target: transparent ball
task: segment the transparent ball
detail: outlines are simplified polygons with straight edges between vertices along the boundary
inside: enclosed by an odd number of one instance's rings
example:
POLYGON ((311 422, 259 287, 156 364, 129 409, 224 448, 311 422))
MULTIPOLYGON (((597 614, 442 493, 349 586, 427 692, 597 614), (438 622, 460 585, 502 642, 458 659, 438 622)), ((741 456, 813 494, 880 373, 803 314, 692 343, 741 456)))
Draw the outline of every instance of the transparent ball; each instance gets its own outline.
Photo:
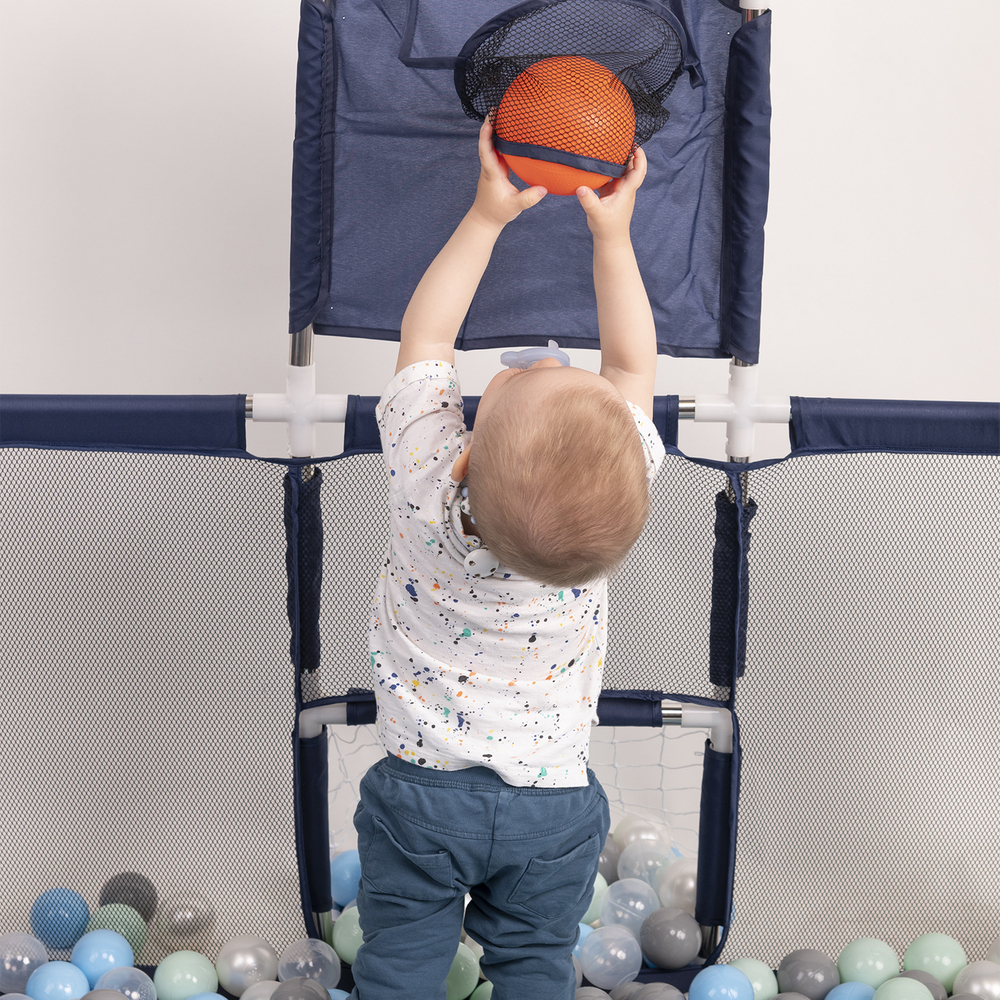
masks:
POLYGON ((636 979, 642 965, 642 955, 638 940, 625 926, 611 925, 598 928, 585 941, 580 954, 580 962, 584 976, 591 983, 601 989, 611 990, 623 983, 636 979))
POLYGON ((233 996, 241 997, 248 988, 258 982, 275 980, 278 972, 278 956, 272 947, 262 938, 255 936, 241 936, 225 943, 219 951, 216 961, 216 968, 220 985, 233 996))
POLYGON ((28 934, 14 932, 0 936, 0 993, 24 993, 29 978, 36 969, 48 961, 47 949, 40 939, 28 934))
POLYGON ((637 940, 643 921, 661 906, 656 893, 651 886, 639 879, 622 879, 609 886, 601 905, 600 918, 603 925, 620 925, 625 927, 637 940))
POLYGON ((278 979, 282 982, 295 978, 304 978, 316 980, 327 990, 336 987, 341 975, 340 960, 333 948, 320 939, 304 938, 291 943, 281 955, 278 964, 278 979))
POLYGON ((676 907, 694 915, 697 892, 697 858, 681 858, 669 863, 667 867, 659 872, 657 888, 659 899, 663 907, 676 907))
POLYGON ((117 967, 103 974, 96 984, 95 989, 106 990, 111 990, 123 995, 130 1000, 156 1000, 156 991, 152 979, 145 973, 137 968, 127 967, 117 967))
POLYGON ((624 817, 616 826, 613 833, 614 842, 622 849, 638 839, 660 841, 670 844, 671 834, 669 827, 664 823, 631 814, 624 817))
POLYGON ((632 842, 622 850, 617 863, 617 874, 619 879, 637 878, 655 887, 655 879, 661 869, 666 866, 674 855, 668 844, 658 841, 641 839, 632 842))

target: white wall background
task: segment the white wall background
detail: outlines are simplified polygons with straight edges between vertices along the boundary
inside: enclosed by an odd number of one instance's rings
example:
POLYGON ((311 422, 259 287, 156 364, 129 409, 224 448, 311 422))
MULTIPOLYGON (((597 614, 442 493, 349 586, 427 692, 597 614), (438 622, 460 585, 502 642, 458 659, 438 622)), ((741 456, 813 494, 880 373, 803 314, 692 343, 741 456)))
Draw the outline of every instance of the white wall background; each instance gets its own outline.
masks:
MULTIPOLYGON (((0 314, 0 391, 30 393, 223 393, 281 391, 287 352, 286 327, 290 177, 298 5, 296 1, 175 0, 164 6, 124 0, 0 0, 0 120, 2 203, 0 314)), ((943 4, 926 0, 876 0, 844 6, 801 0, 777 4, 773 33, 773 147, 760 379, 764 394, 981 400, 1000 398, 1000 125, 1000 6, 993 0, 943 4)), ((317 344, 318 390, 378 394, 391 371, 396 348, 391 344, 323 338, 317 344)), ((661 359, 658 393, 724 392, 727 362, 661 359)), ((724 457, 723 428, 684 424, 680 445, 691 454, 724 457)), ((498 366, 499 350, 462 357, 465 391, 477 394, 498 366)), ((250 449, 260 454, 284 454, 283 433, 278 427, 250 427, 250 449)), ((787 432, 775 427, 758 430, 757 458, 785 454, 787 432)), ((338 451, 338 433, 330 428, 320 437, 320 454, 338 451)), ((592 353, 576 351, 576 362, 593 365, 592 353)))

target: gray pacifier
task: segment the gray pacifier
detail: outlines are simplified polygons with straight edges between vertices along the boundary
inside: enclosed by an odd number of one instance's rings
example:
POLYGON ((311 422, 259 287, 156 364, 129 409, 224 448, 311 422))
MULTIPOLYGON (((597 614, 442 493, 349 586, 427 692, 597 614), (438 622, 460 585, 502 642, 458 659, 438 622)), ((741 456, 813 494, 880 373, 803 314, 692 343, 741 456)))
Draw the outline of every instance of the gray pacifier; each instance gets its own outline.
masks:
POLYGON ((564 366, 570 366, 570 359, 564 351, 560 350, 556 341, 549 339, 547 347, 531 347, 515 351, 507 351, 501 354, 500 363, 509 368, 515 368, 526 369, 537 362, 547 358, 554 358, 564 366))

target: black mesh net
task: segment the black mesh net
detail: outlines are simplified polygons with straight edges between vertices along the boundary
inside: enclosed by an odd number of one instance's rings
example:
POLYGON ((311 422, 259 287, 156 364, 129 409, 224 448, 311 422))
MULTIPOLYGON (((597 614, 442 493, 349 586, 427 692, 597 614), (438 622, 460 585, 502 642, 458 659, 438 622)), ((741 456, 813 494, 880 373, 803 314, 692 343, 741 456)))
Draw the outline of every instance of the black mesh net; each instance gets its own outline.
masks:
POLYGON ((971 959, 984 955, 1000 924, 1000 856, 994 846, 1000 816, 997 777, 1000 772, 1000 678, 995 665, 1000 642, 1000 541, 995 514, 1000 470, 996 457, 880 454, 806 457, 749 473, 749 492, 759 507, 752 523, 746 675, 736 687, 743 757, 733 926, 723 959, 749 955, 774 965, 795 948, 813 948, 835 958, 847 943, 861 937, 881 938, 902 955, 916 936, 936 931, 957 938, 971 959))
POLYGON ((132 872, 151 881, 158 899, 136 964, 155 965, 169 952, 187 948, 214 957, 222 943, 245 934, 260 935, 278 950, 305 934, 298 882, 293 805, 294 680, 288 654, 281 466, 229 459, 6 449, 0 453, 0 606, 4 607, 0 651, 4 675, 0 757, 3 761, 4 817, 0 835, 0 931, 29 933, 32 902, 46 889, 66 886, 82 896, 93 914, 103 903, 102 890, 116 876, 132 872))
POLYGON ((680 74, 681 44, 671 23, 650 9, 619 0, 564 0, 535 8, 503 24, 478 45, 464 69, 458 88, 466 113, 481 121, 494 112, 495 137, 500 140, 537 147, 544 159, 546 148, 619 165, 626 164, 634 145, 643 144, 669 119, 663 103, 680 74))

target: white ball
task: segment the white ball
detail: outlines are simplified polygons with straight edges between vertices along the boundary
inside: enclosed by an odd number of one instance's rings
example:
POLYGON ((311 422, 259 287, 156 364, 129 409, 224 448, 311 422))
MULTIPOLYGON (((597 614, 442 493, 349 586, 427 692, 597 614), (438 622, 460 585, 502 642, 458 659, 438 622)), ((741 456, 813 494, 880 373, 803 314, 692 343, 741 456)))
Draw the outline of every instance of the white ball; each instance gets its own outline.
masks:
POLYGON ((1000 964, 990 961, 978 961, 970 963, 958 972, 955 978, 952 993, 956 995, 962 993, 976 994, 986 1000, 1000 1000, 1000 964))
POLYGON ((599 928, 589 935, 580 950, 580 961, 584 977, 600 989, 611 990, 622 983, 634 980, 638 975, 642 962, 641 948, 635 936, 623 926, 613 925, 599 928))
POLYGON ((623 925, 638 939, 643 920, 661 907, 655 891, 647 883, 637 879, 622 879, 609 886, 601 905, 600 918, 603 925, 623 925))

